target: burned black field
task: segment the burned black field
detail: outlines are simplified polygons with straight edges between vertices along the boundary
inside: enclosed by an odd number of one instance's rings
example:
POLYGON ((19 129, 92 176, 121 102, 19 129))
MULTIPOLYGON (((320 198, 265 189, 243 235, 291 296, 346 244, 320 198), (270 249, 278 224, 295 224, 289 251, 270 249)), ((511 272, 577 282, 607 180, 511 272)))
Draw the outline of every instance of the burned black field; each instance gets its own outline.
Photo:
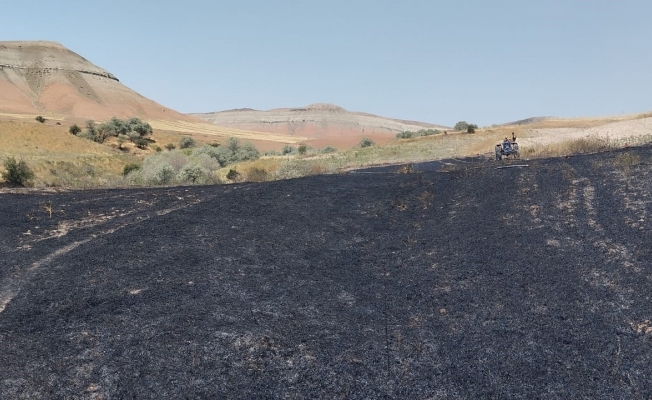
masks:
POLYGON ((396 173, 397 168, 258 184, 132 190, 103 190, 0 195, 0 398, 98 399, 223 398, 652 398, 652 148, 641 148, 593 155, 525 162, 529 167, 496 169, 497 163, 477 161, 441 171, 441 163, 422 165, 410 173, 396 173))

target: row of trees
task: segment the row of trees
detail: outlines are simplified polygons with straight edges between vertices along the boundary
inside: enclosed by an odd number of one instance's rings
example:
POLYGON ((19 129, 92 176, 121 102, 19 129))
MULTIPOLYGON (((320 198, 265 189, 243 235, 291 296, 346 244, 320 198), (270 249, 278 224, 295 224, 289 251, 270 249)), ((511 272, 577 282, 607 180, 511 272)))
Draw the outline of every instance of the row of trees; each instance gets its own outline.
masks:
POLYGON ((146 148, 149 142, 145 137, 152 134, 153 130, 150 124, 134 117, 126 120, 122 120, 114 117, 107 122, 98 125, 92 120, 86 121, 84 130, 76 124, 70 126, 69 133, 81 137, 100 143, 104 143, 104 141, 110 137, 117 137, 121 144, 125 141, 129 140, 141 148, 146 148))
POLYGON ((420 129, 422 130, 414 131, 405 131, 399 132, 396 136, 397 139, 404 139, 425 136, 429 136, 438 134, 442 133, 439 130, 435 129, 420 129))
POLYGON ((470 124, 465 121, 460 121, 455 124, 454 129, 455 131, 459 131, 463 132, 465 131, 468 133, 475 133, 475 132, 478 128, 479 127, 475 124, 470 124))

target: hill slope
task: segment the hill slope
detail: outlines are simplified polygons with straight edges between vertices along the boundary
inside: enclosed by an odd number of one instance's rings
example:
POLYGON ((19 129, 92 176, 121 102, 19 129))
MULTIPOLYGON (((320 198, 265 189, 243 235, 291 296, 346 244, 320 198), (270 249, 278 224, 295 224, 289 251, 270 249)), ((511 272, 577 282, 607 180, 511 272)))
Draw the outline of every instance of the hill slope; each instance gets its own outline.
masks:
POLYGON ((177 112, 146 98, 124 85, 111 73, 97 66, 58 43, 41 41, 14 42, 0 42, 0 119, 33 119, 35 115, 44 115, 49 119, 79 121, 90 119, 98 121, 107 120, 112 117, 125 118, 138 117, 147 121, 156 129, 185 134, 196 133, 200 139, 206 137, 209 142, 215 137, 221 138, 236 137, 260 143, 295 143, 306 138, 267 134, 226 127, 218 127, 188 115, 177 112))
POLYGON ((370 114, 350 112, 338 106, 330 104, 313 104, 305 107, 276 109, 265 111, 242 109, 217 112, 190 114, 217 125, 278 134, 303 136, 311 139, 310 144, 321 145, 327 144, 349 146, 358 143, 362 137, 367 137, 381 141, 387 141, 394 138, 397 133, 403 131, 417 131, 423 129, 451 129, 440 125, 386 118, 370 114))
POLYGON ((120 83, 114 75, 107 71, 94 65, 79 55, 54 42, 0 42, 0 110, 7 112, 40 113, 53 113, 73 117, 95 119, 107 119, 113 116, 124 118, 135 116, 148 119, 171 119, 189 121, 189 117, 161 105, 142 96, 120 83))
POLYGON ((373 173, 321 176, 272 183, 206 187, 2 195, 0 206, 0 307, 0 398, 183 398, 538 398, 652 398, 652 301, 652 218, 652 147, 623 152, 528 162, 530 167, 497 169, 492 162, 444 173, 425 164, 419 174, 373 173))

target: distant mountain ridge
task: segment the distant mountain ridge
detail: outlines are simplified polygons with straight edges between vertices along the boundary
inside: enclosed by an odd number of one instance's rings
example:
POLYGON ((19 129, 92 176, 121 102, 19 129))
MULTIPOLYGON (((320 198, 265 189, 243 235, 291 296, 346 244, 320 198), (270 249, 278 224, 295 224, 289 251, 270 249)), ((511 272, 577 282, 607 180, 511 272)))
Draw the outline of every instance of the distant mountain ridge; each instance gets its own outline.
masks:
POLYGON ((446 126, 428 123, 388 118, 361 112, 351 112, 337 105, 325 103, 317 103, 306 106, 289 108, 280 108, 263 111, 248 108, 204 113, 193 113, 188 115, 200 118, 216 125, 278 134, 303 136, 311 138, 310 142, 319 145, 324 144, 341 143, 348 146, 354 144, 363 137, 367 137, 384 141, 395 138, 396 133, 403 131, 417 131, 423 129, 433 129, 446 130, 451 128, 446 126))

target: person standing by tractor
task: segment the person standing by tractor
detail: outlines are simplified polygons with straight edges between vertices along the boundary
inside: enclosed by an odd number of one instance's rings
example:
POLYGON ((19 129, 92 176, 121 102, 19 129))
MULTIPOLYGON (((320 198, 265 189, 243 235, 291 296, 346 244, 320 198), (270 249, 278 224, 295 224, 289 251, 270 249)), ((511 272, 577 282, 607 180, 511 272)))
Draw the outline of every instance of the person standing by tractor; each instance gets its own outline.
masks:
POLYGON ((515 143, 516 141, 516 137, 514 132, 512 132, 512 143, 515 143))

